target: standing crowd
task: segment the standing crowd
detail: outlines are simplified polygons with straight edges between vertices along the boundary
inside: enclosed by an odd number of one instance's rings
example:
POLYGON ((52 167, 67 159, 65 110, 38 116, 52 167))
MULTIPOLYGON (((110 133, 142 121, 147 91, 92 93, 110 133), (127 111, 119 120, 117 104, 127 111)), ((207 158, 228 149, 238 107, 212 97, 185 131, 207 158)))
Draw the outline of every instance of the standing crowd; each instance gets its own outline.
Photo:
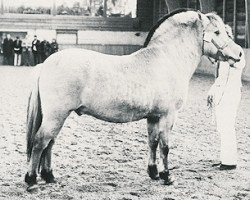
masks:
POLYGON ((10 34, 7 34, 2 43, 1 53, 3 54, 3 64, 6 65, 10 65, 19 66, 24 65, 28 66, 35 65, 42 63, 52 54, 58 51, 58 44, 54 38, 51 43, 49 42, 45 39, 41 41, 38 39, 36 35, 35 36, 30 46, 27 42, 22 42, 18 35, 14 41, 13 41, 10 34), (33 64, 31 64, 32 62, 33 60, 33 64))

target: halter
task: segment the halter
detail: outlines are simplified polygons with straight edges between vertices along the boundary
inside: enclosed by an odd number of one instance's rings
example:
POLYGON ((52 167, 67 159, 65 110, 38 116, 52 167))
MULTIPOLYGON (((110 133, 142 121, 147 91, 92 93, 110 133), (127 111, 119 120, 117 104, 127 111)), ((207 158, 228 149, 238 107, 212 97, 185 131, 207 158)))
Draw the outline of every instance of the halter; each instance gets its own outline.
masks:
POLYGON ((233 41, 229 39, 221 46, 216 42, 213 38, 206 36, 205 31, 204 29, 203 34, 203 46, 202 51, 204 55, 204 44, 205 42, 210 43, 211 43, 216 47, 218 51, 217 50, 217 54, 218 56, 220 52, 224 57, 224 55, 222 51, 233 41))

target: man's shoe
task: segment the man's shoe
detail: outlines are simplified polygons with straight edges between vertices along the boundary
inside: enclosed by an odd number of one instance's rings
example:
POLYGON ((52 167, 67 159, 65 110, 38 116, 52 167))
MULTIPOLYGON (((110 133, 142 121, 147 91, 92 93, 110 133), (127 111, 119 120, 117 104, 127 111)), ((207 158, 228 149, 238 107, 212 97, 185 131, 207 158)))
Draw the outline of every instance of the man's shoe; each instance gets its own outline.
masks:
POLYGON ((236 169, 237 165, 227 165, 221 164, 219 169, 222 170, 232 170, 236 169))

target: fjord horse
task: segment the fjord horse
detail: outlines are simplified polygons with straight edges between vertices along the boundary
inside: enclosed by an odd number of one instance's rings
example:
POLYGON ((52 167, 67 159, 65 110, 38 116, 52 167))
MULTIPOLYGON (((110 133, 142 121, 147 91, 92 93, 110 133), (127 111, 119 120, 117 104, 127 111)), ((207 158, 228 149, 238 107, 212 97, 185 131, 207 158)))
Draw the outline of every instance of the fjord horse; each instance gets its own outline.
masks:
POLYGON ((28 102, 27 127, 27 153, 29 164, 29 168, 24 180, 30 187, 38 183, 36 179, 39 165, 41 169, 41 176, 48 184, 55 181, 51 166, 51 157, 52 147, 58 134, 62 127, 66 118, 74 111, 79 115, 86 114, 108 122, 119 123, 131 122, 142 119, 147 119, 149 150, 148 175, 153 179, 162 178, 166 185, 170 183, 168 164, 168 136, 173 127, 177 113, 186 101, 189 82, 203 54, 219 60, 227 61, 232 64, 240 60, 240 47, 227 36, 224 24, 219 16, 211 13, 206 15, 196 11, 186 10, 178 10, 165 16, 152 28, 147 37, 143 48, 130 55, 118 56, 104 54, 88 50, 78 49, 67 49, 54 54, 37 68, 37 77, 28 102), (160 150, 160 173, 158 173, 156 162, 156 152, 158 145, 160 150))

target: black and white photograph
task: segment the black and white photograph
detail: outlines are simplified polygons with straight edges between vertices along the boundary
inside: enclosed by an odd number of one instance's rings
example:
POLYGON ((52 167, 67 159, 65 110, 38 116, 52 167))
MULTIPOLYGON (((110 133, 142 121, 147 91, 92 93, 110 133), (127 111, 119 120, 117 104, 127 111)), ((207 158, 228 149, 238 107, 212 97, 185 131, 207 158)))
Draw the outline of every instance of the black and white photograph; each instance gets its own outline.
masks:
POLYGON ((250 0, 0 0, 0 200, 250 200, 250 0))

